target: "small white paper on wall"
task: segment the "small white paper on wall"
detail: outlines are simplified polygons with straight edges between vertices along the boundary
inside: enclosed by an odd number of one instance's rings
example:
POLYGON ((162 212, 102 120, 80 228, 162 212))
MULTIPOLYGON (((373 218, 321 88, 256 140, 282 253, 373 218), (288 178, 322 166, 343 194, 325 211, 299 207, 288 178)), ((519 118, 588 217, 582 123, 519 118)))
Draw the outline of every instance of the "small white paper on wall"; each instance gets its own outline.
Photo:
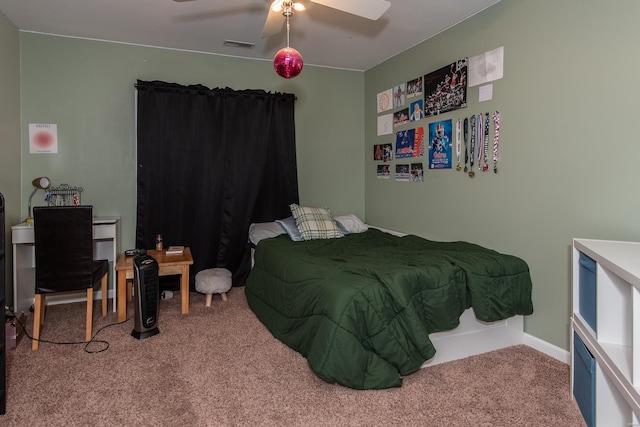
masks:
POLYGON ((57 125, 55 124, 29 123, 29 145, 30 153, 58 153, 57 125))
POLYGON ((493 84, 488 84, 479 87, 479 102, 488 101, 492 99, 492 96, 493 84))
POLYGON ((391 114, 384 115, 378 116, 377 131, 377 136, 383 135, 387 135, 392 134, 393 126, 393 115, 391 114))

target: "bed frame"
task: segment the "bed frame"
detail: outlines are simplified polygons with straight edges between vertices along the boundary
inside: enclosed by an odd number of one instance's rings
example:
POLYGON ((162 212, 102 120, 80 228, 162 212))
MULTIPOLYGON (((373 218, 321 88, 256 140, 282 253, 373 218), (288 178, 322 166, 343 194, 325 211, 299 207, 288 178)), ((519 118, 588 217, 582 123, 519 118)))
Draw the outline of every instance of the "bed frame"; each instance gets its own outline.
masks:
POLYGON ((429 334, 429 336, 436 349, 436 355, 423 364, 422 368, 462 358, 524 343, 523 316, 518 315, 501 321, 489 323, 483 322, 476 319, 472 308, 465 311, 460 318, 460 325, 456 328, 449 331, 429 334))
MULTIPOLYGON (((453 330, 429 334, 429 336, 436 350, 436 355, 422 364, 423 368, 491 351, 524 343, 524 325, 523 316, 519 315, 503 320, 489 323, 477 320, 472 308, 468 308, 460 317, 460 325, 453 330)), ((399 236, 403 236, 407 234, 379 227, 368 225, 369 227, 378 229, 385 232, 399 236)))

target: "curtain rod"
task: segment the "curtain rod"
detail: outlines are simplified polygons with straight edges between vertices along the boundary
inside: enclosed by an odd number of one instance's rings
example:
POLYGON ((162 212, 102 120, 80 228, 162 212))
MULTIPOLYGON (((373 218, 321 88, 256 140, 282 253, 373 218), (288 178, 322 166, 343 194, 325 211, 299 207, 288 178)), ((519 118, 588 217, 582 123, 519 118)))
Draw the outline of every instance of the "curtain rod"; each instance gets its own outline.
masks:
POLYGON ((134 87, 139 90, 142 86, 142 89, 156 89, 176 91, 190 91, 215 93, 219 92, 236 95, 249 94, 264 96, 293 96, 295 101, 298 99, 295 94, 279 92, 268 92, 262 89, 252 89, 236 90, 228 87, 224 88, 214 88, 212 89, 200 84, 194 85, 183 85, 176 83, 170 83, 162 81, 144 81, 138 80, 134 87))

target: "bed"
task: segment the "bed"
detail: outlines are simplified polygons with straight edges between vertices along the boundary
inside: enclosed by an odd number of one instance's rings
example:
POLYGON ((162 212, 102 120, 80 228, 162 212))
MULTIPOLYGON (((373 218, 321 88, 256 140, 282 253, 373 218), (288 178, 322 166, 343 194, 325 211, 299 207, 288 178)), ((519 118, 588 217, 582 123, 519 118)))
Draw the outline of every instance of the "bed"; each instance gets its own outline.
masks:
MULTIPOLYGON (((315 373, 324 380, 357 389, 379 389, 401 386, 403 377, 417 370, 436 355, 435 344, 459 328, 461 318, 473 314, 469 320, 484 329, 504 320, 533 313, 529 268, 522 259, 465 242, 434 242, 412 235, 400 236, 369 227, 363 231, 346 234, 342 237, 293 241, 292 235, 285 233, 259 240, 254 252, 254 265, 244 288, 248 304, 259 319, 275 337, 304 356, 315 373)), ((462 341, 474 345, 468 336, 462 341)), ((516 322, 519 328, 522 336, 522 322, 516 322)))

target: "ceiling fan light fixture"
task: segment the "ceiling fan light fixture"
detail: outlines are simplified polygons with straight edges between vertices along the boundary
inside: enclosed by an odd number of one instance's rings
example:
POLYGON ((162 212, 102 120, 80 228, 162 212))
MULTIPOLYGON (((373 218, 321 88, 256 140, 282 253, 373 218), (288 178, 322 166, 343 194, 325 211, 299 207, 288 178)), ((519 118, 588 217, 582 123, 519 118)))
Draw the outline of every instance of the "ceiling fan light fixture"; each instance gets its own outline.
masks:
POLYGON ((286 47, 279 50, 274 57, 274 68, 277 74, 284 78, 293 78, 299 75, 303 67, 303 59, 300 53, 295 49, 290 47, 286 47))
POLYGON ((290 47, 289 39, 290 35, 290 19, 293 14, 292 8, 294 8, 296 4, 289 0, 280 1, 284 9, 283 15, 285 16, 286 26, 287 43, 286 47, 281 49, 275 54, 273 63, 276 73, 282 77, 287 79, 295 77, 300 74, 303 66, 303 59, 301 54, 295 49, 290 47))
POLYGON ((277 13, 286 12, 292 9, 296 11, 303 11, 307 8, 301 3, 294 2, 285 0, 277 0, 272 3, 271 8, 272 11, 277 13))

